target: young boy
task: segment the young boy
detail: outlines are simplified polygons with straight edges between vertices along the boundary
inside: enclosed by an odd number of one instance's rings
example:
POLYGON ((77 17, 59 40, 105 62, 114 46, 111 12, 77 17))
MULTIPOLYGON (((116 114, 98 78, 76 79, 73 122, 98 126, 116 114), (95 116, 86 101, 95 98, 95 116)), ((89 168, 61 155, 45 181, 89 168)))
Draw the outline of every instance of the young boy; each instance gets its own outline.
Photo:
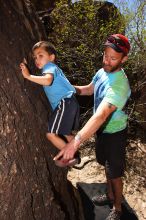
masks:
MULTIPOLYGON (((20 66, 23 77, 35 83, 42 85, 53 110, 49 119, 48 131, 46 135, 49 141, 60 150, 65 146, 65 144, 73 139, 72 131, 78 129, 79 121, 79 106, 77 101, 74 95, 76 92, 75 88, 73 87, 65 76, 60 68, 55 64, 56 56, 56 51, 53 45, 46 41, 40 41, 33 46, 32 51, 36 67, 39 69, 42 69, 42 76, 31 75, 25 63, 21 63, 20 66)), ((68 166, 72 166, 81 161, 78 155, 71 160, 66 160, 60 159, 55 162, 57 166, 63 167, 68 166)))

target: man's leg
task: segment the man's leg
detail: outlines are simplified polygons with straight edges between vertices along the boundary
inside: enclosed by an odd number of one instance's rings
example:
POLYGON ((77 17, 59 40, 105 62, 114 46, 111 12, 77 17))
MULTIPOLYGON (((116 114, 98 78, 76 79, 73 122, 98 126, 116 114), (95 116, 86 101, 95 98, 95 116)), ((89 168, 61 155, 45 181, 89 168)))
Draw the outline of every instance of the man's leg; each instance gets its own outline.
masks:
POLYGON ((108 197, 111 198, 109 199, 113 201, 113 208, 118 211, 121 211, 122 196, 123 194, 123 185, 122 178, 120 177, 112 179, 110 179, 108 172, 108 170, 106 166, 105 165, 105 170, 107 181, 107 189, 108 197))
POLYGON ((113 206, 115 209, 116 210, 121 212, 122 195, 123 193, 123 184, 122 179, 120 176, 119 178, 113 179, 111 181, 112 188, 113 190, 114 198, 114 202, 113 206))
POLYGON ((111 180, 107 178, 107 192, 108 196, 111 201, 114 201, 115 198, 114 197, 113 189, 112 185, 112 181, 111 180))

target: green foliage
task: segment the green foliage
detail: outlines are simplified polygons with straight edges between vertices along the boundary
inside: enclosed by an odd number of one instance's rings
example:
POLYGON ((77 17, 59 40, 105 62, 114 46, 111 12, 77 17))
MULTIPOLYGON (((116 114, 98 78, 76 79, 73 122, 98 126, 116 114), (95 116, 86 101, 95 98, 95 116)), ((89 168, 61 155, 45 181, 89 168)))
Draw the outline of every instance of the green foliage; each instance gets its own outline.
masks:
POLYGON ((67 0, 61 0, 56 2, 56 7, 51 14, 53 22, 54 22, 53 31, 49 36, 49 40, 51 40, 56 46, 58 50, 58 56, 60 64, 63 69, 72 82, 74 83, 82 84, 89 83, 93 74, 101 67, 102 63, 102 57, 103 43, 108 35, 117 32, 123 32, 124 28, 124 21, 121 15, 113 5, 102 2, 103 3, 89 0, 83 0, 77 3, 70 3, 69 5, 67 0))
POLYGON ((126 73, 128 73, 128 78, 130 79, 131 89, 132 87, 131 107, 130 105, 132 114, 130 113, 131 117, 131 121, 137 122, 139 124, 144 128, 145 127, 146 129, 146 120, 145 107, 146 99, 145 95, 146 87, 146 4, 145 0, 133 0, 131 7, 124 11, 126 20, 126 35, 129 37, 131 45, 131 49, 126 67, 126 73))

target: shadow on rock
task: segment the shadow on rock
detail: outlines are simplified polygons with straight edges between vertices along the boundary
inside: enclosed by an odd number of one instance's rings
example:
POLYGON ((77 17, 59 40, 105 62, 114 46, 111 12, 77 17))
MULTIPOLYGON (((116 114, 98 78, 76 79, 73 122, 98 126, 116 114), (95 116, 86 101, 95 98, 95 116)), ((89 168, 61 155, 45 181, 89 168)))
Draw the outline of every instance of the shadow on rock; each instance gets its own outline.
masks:
MULTIPOLYGON (((84 215, 85 220, 105 220, 108 215, 110 211, 111 206, 110 208, 108 205, 102 206, 95 206, 92 202, 91 198, 97 194, 102 194, 106 192, 106 184, 104 183, 93 183, 89 184, 85 183, 80 182, 82 183, 77 183, 77 185, 80 195, 83 207, 84 215)), ((125 198, 123 199, 122 208, 122 213, 121 220, 138 220, 138 218, 135 212, 130 206, 127 202, 125 198)))

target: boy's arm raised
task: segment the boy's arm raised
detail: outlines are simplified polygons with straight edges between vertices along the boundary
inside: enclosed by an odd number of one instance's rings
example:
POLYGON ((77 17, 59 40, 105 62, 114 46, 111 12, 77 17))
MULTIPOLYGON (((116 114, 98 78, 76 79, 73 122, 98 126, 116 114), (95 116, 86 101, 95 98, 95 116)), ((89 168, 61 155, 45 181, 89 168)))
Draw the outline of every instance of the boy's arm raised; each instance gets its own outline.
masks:
POLYGON ((53 79, 53 75, 49 73, 43 76, 39 76, 31 75, 27 67, 24 63, 21 63, 20 66, 23 77, 29 80, 30 81, 34 82, 38 84, 46 86, 44 85, 50 85, 52 83, 53 79))

